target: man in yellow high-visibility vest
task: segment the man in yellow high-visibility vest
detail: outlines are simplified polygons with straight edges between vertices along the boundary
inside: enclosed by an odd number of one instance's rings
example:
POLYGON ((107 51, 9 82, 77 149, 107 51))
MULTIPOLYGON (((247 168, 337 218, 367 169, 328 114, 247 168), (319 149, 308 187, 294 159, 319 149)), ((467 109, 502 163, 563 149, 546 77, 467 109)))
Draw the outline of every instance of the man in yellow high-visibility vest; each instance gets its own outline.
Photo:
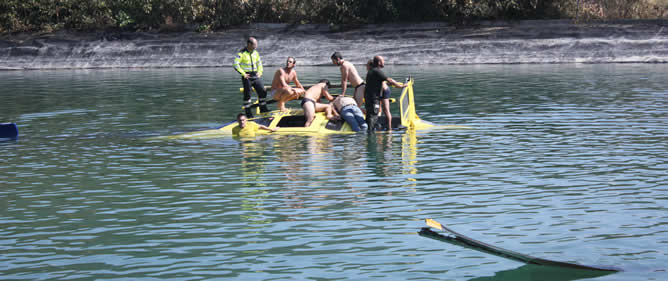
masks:
POLYGON ((233 67, 241 76, 244 92, 243 102, 243 107, 247 116, 252 118, 252 114, 250 109, 251 105, 251 87, 254 88, 258 95, 258 101, 261 113, 269 111, 266 105, 266 99, 267 93, 264 88, 261 78, 263 72, 263 68, 260 56, 256 49, 258 45, 257 39, 253 37, 249 37, 247 41, 247 46, 238 53, 234 61, 233 67))

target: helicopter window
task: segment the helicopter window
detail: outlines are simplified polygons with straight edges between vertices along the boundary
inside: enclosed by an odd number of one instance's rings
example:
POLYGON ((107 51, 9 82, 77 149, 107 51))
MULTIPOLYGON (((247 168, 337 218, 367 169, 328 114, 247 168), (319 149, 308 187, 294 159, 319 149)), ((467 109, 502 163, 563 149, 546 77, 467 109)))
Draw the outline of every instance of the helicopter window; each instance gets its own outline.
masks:
POLYGON ((270 118, 259 118, 251 120, 258 124, 266 126, 269 126, 271 122, 272 122, 274 118, 272 117, 268 117, 270 118))
POLYGON ((277 125, 279 127, 304 127, 305 123, 305 117, 303 116, 283 116, 277 125))

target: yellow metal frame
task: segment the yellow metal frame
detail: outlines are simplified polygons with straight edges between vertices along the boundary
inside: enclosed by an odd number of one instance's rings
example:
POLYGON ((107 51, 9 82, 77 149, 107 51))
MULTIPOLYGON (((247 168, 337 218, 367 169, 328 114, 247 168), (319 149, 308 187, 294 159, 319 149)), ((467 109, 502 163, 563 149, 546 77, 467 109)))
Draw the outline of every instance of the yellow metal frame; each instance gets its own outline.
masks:
POLYGON ((420 119, 416 112, 415 106, 414 91, 413 87, 414 83, 414 79, 410 78, 407 82, 407 87, 404 87, 399 99, 400 108, 401 124, 409 129, 424 129, 429 128, 434 126, 433 124, 423 121, 420 119))

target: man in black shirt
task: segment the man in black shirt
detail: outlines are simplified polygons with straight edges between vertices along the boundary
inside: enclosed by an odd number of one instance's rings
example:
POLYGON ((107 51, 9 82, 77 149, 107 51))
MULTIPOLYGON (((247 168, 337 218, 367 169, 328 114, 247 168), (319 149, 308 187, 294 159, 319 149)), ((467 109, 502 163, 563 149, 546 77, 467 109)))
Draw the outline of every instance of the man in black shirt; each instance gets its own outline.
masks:
POLYGON ((375 131, 378 118, 379 108, 380 108, 379 101, 382 88, 382 83, 386 81, 393 86, 399 88, 403 88, 407 85, 398 82, 386 76, 381 69, 384 67, 384 58, 381 56, 375 56, 373 59, 373 67, 367 72, 366 81, 367 84, 364 95, 365 100, 366 120, 368 127, 368 132, 371 133, 375 131))

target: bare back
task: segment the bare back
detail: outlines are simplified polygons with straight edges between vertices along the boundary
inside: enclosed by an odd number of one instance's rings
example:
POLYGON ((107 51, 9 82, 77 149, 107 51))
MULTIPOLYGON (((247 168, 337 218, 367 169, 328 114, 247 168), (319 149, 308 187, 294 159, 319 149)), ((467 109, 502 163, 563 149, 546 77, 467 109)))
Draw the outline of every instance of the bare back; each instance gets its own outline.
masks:
POLYGON ((329 96, 325 83, 319 83, 314 85, 307 90, 306 91, 303 98, 307 98, 317 102, 325 95, 329 96))
POLYGON ((331 106, 329 104, 325 104, 319 103, 320 99, 324 97, 331 102, 334 98, 329 94, 327 84, 321 82, 309 88, 305 93, 302 102, 302 106, 304 110, 305 122, 305 127, 309 127, 314 119, 314 114, 317 112, 326 112, 327 110, 331 110, 331 106))
POLYGON ((355 105, 357 104, 354 98, 353 98, 346 96, 338 96, 338 97, 334 99, 331 103, 333 105, 337 112, 340 112, 342 108, 348 105, 355 105))

